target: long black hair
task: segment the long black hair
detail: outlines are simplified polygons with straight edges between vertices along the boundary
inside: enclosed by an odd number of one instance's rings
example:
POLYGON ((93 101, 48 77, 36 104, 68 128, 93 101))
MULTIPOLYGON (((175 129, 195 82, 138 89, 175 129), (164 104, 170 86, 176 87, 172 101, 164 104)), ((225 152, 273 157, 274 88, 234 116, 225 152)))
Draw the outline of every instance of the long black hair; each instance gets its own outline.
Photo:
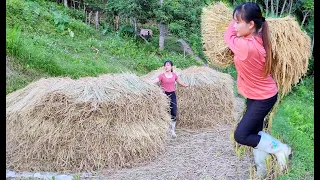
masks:
POLYGON ((247 2, 242 4, 241 4, 236 7, 233 12, 233 17, 237 17, 237 20, 242 20, 248 23, 251 21, 253 21, 255 25, 256 31, 257 33, 261 27, 262 29, 262 35, 263 45, 265 49, 266 53, 266 60, 263 74, 265 78, 269 73, 270 75, 272 64, 272 51, 271 47, 270 34, 268 24, 264 17, 263 18, 261 10, 258 4, 253 2, 247 2))
POLYGON ((164 66, 167 64, 165 63, 169 63, 172 67, 171 72, 173 72, 173 62, 170 60, 166 60, 163 65, 164 66))

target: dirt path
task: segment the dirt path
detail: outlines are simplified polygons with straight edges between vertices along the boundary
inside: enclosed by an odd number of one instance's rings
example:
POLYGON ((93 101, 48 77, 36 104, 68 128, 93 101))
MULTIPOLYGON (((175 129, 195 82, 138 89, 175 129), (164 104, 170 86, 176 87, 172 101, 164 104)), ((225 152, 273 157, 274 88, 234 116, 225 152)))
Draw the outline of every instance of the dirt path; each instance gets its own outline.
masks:
POLYGON ((183 47, 185 52, 190 55, 195 57, 196 60, 202 62, 203 66, 207 66, 206 62, 205 64, 204 62, 199 56, 194 54, 191 47, 189 45, 185 40, 181 39, 176 39, 178 40, 176 41, 181 43, 183 47))
MULTIPOLYGON (((203 130, 199 132, 195 132, 179 129, 176 132, 178 136, 176 139, 173 139, 169 142, 165 153, 160 156, 153 161, 140 164, 132 168, 127 168, 116 170, 103 170, 90 177, 87 175, 82 175, 82 179, 111 179, 122 180, 120 179, 132 180, 181 179, 185 180, 206 179, 249 179, 249 169, 253 164, 252 156, 245 154, 240 160, 236 155, 233 145, 230 139, 230 135, 233 129, 233 125, 222 125, 209 130, 203 130)), ((29 173, 27 176, 22 173, 13 175, 15 173, 11 172, 11 176, 7 174, 7 178, 12 177, 50 177, 50 174, 40 173, 29 173)), ((240 98, 237 98, 237 118, 239 118, 244 108, 244 100, 240 98)), ((72 179, 72 175, 59 175, 55 174, 55 179, 72 179)))
MULTIPOLYGON (((244 155, 241 160, 236 156, 233 145, 230 139, 230 135, 234 127, 230 125, 222 125, 210 130, 205 130, 198 132, 192 132, 179 129, 176 132, 178 136, 177 138, 170 141, 167 147, 166 152, 155 160, 129 169, 128 168, 114 171, 110 170, 102 172, 100 178, 115 179, 174 179, 238 179, 249 179, 249 169, 253 164, 253 158, 249 155, 244 155)), ((244 100, 240 98, 237 98, 237 116, 239 119, 244 107, 244 100)))

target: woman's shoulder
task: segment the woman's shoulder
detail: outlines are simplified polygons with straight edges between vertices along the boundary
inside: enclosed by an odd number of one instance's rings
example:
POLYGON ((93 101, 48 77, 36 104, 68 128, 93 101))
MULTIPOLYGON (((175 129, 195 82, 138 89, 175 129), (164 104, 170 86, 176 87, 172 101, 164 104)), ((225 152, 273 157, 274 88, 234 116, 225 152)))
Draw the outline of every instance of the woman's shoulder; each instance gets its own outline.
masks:
POLYGON ((164 73, 162 71, 158 76, 159 79, 163 77, 164 75, 164 73))
POLYGON ((178 75, 174 72, 172 72, 173 76, 178 77, 178 75))

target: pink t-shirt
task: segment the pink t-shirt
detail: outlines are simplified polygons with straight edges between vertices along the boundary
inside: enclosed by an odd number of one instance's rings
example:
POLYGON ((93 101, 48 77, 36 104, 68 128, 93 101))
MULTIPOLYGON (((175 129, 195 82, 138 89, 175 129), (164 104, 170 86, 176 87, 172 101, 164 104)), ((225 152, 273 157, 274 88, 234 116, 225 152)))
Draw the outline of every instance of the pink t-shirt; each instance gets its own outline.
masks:
POLYGON ((233 26, 236 21, 232 20, 224 36, 225 41, 234 54, 234 61, 236 69, 238 74, 237 81, 238 90, 240 94, 247 98, 260 100, 269 98, 275 95, 278 91, 276 83, 270 73, 265 79, 263 76, 263 71, 265 64, 266 51, 263 46, 262 38, 253 36, 247 36, 242 38, 236 36, 236 32, 233 26))
POLYGON ((178 78, 178 76, 174 73, 172 71, 172 76, 171 78, 167 78, 164 73, 161 73, 158 77, 161 83, 162 89, 166 92, 171 92, 175 91, 175 82, 178 78))

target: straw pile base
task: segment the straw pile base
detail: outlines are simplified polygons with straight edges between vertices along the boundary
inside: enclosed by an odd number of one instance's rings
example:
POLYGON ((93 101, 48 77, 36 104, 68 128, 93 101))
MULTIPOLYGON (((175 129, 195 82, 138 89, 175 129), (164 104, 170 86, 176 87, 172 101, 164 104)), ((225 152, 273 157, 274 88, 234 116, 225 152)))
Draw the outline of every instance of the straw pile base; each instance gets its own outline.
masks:
POLYGON ((103 168, 114 168, 130 166, 134 163, 152 159, 164 151, 168 136, 167 131, 170 120, 168 112, 168 98, 160 92, 157 86, 148 84, 132 74, 107 75, 96 78, 85 78, 77 80, 66 78, 58 78, 42 79, 6 96, 6 168, 18 171, 39 171, 70 172, 93 171, 103 168))

